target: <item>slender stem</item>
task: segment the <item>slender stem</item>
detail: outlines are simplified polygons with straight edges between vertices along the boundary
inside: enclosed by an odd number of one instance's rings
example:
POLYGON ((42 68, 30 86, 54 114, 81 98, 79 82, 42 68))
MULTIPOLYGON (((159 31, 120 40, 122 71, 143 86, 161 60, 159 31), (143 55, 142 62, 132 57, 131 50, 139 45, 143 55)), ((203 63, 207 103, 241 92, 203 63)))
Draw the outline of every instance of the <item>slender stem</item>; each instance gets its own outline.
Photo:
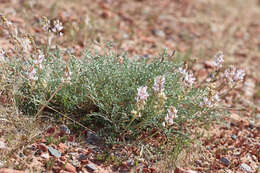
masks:
POLYGON ((51 107, 47 105, 46 106, 46 107, 58 113, 64 117, 72 121, 82 127, 89 131, 93 132, 92 133, 96 134, 97 133, 92 130, 88 128, 79 122, 71 118, 66 115, 51 107))
POLYGON ((59 83, 61 84, 59 86, 56 90, 47 101, 40 109, 37 113, 35 117, 35 119, 37 119, 39 115, 43 110, 49 103, 58 92, 59 92, 63 85, 63 83, 59 83))

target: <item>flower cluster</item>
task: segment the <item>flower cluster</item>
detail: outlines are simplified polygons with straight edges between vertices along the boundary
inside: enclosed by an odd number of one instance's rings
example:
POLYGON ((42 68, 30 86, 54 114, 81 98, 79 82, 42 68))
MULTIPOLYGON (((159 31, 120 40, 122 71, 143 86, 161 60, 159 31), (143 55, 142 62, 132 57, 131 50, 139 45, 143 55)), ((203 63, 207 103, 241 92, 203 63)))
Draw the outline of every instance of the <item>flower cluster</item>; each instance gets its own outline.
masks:
POLYGON ((53 23, 53 27, 51 29, 53 33, 56 33, 60 35, 61 36, 64 34, 61 32, 63 28, 62 24, 59 20, 55 20, 53 23))
POLYGON ((67 65, 65 69, 64 77, 61 79, 62 83, 70 83, 71 79, 71 77, 72 73, 68 67, 67 65))
POLYGON ((57 35, 63 36, 62 29, 63 31, 63 26, 61 22, 58 19, 53 21, 51 24, 50 20, 46 17, 43 17, 41 21, 42 27, 42 28, 44 31, 53 32, 55 34, 59 34, 57 35))
POLYGON ((178 110, 174 107, 172 105, 168 110, 168 112, 164 119, 165 119, 165 122, 163 122, 163 126, 167 125, 165 124, 169 125, 173 125, 173 121, 174 123, 173 119, 178 117, 177 114, 178 110))
POLYGON ((163 76, 157 76, 154 80, 154 84, 153 89, 155 92, 156 93, 162 93, 164 90, 165 77, 163 76))
POLYGON ((37 72, 35 68, 32 67, 29 71, 28 74, 28 79, 32 81, 34 81, 38 80, 38 77, 36 76, 37 72))
POLYGON ((223 58, 224 56, 223 52, 219 51, 214 57, 214 59, 213 66, 214 66, 218 69, 222 67, 224 60, 223 58))
POLYGON ((45 58, 45 57, 42 51, 40 51, 39 49, 38 54, 33 61, 33 63, 41 69, 42 67, 42 63, 45 58))
POLYGON ((1 48, 0 49, 0 61, 4 62, 5 60, 5 50, 1 48))
POLYGON ((230 87, 232 87, 237 83, 241 81, 243 81, 243 80, 245 76, 245 71, 241 69, 238 69, 233 66, 230 66, 230 67, 226 69, 224 73, 225 77, 226 78, 228 83, 230 87))
POLYGON ((137 103, 138 110, 143 110, 144 108, 144 106, 149 95, 147 91, 147 86, 142 86, 137 89, 138 91, 136 99, 137 103))
POLYGON ((215 93, 212 97, 208 98, 209 97, 203 97, 202 100, 203 100, 200 104, 201 107, 205 106, 209 108, 210 108, 217 105, 219 101, 220 102, 221 101, 219 97, 218 93, 215 93))
POLYGON ((187 70, 186 70, 181 67, 180 66, 178 70, 184 77, 184 79, 183 79, 186 86, 191 87, 192 87, 193 83, 195 82, 196 78, 194 77, 192 72, 187 72, 187 70))
POLYGON ((31 40, 27 37, 25 38, 20 38, 18 39, 23 52, 23 53, 28 54, 30 53, 32 49, 31 40))
POLYGON ((164 92, 164 88, 165 78, 164 76, 157 76, 154 80, 154 84, 153 89, 156 97, 156 101, 154 103, 154 107, 157 111, 158 115, 159 114, 163 112, 163 109, 164 103, 167 98, 164 92))

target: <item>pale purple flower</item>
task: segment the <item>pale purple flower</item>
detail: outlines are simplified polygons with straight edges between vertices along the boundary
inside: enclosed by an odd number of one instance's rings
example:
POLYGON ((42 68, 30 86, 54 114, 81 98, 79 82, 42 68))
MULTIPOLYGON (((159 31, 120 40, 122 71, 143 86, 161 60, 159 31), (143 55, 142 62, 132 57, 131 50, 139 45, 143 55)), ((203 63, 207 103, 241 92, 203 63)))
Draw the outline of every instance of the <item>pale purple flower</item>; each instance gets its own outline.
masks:
POLYGON ((158 76, 154 79, 154 83, 153 90, 158 93, 159 93, 163 92, 164 88, 165 78, 164 76, 158 76))
POLYGON ((184 81, 185 85, 190 86, 188 87, 192 87, 193 83, 195 82, 196 78, 194 77, 192 72, 188 73, 190 72, 187 72, 187 70, 182 68, 183 67, 179 67, 178 70, 184 77, 184 81))
POLYGON ((43 53, 41 52, 43 51, 38 51, 38 55, 39 54, 33 61, 33 62, 35 65, 39 65, 41 69, 42 66, 42 63, 45 57, 43 53))
POLYGON ((38 77, 36 75, 37 72, 35 68, 33 68, 29 71, 28 76, 28 78, 31 80, 36 81, 34 80, 38 80, 38 77))
POLYGON ((137 89, 138 90, 137 97, 136 98, 137 102, 142 101, 146 101, 149 95, 147 91, 147 86, 142 86, 137 89))
POLYGON ((224 75, 228 81, 230 86, 232 87, 235 83, 243 80, 245 75, 245 71, 241 69, 237 69, 233 66, 230 66, 229 68, 224 71, 224 75))
POLYGON ((61 80, 62 82, 69 83, 71 81, 71 77, 72 73, 69 69, 70 68, 66 67, 64 76, 61 80))
POLYGON ((165 117, 165 121, 168 125, 172 125, 173 123, 173 119, 176 118, 177 118, 177 113, 178 111, 175 107, 171 106, 168 110, 168 112, 166 116, 165 117))
POLYGON ((192 86, 196 79, 193 75, 192 73, 189 73, 185 75, 184 80, 185 84, 190 87, 192 87, 192 86))
POLYGON ((218 68, 221 68, 224 61, 223 57, 224 57, 223 51, 222 53, 221 51, 219 52, 214 56, 214 60, 213 65, 218 68))

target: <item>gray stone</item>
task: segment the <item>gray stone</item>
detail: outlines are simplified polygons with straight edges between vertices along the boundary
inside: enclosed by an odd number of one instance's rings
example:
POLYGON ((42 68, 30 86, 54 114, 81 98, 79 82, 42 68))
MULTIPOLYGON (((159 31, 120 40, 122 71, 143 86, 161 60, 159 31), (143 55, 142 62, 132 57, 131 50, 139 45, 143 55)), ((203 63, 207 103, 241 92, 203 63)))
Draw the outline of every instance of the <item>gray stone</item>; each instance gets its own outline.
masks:
POLYGON ((165 33, 161 30, 156 29, 152 29, 152 34, 156 36, 164 38, 165 37, 165 33))
POLYGON ((95 164, 91 163, 90 163, 86 165, 85 168, 91 170, 89 171, 93 171, 97 170, 97 168, 95 164))
POLYGON ((6 149, 6 146, 4 142, 0 141, 0 149, 6 149))
POLYGON ((231 136, 232 139, 236 140, 237 138, 237 136, 233 134, 231 136))
POLYGON ((92 145, 97 145, 101 144, 102 139, 100 139, 102 138, 96 135, 96 134, 89 131, 88 130, 86 137, 87 144, 88 143, 92 145))
POLYGON ((226 166, 227 166, 231 163, 230 162, 227 158, 223 157, 221 157, 220 161, 226 166))
POLYGON ((87 159, 89 157, 85 154, 80 154, 78 158, 79 162, 80 161, 87 159))
POLYGON ((127 159, 127 165, 131 167, 134 166, 134 160, 133 159, 129 159, 128 161, 127 159))
POLYGON ((61 125, 60 128, 60 130, 66 134, 68 134, 69 135, 70 133, 70 129, 65 125, 61 125))
POLYGON ((240 167, 240 168, 248 173, 252 172, 251 171, 251 167, 248 165, 244 163, 242 163, 240 167))
POLYGON ((197 165, 201 167, 202 167, 202 163, 201 160, 195 160, 196 165, 197 165))
POLYGON ((48 149, 51 154, 52 155, 56 157, 61 157, 61 153, 57 150, 50 146, 48 146, 48 149))
POLYGON ((252 129, 254 128, 254 124, 255 122, 254 121, 250 121, 249 124, 249 128, 252 129))

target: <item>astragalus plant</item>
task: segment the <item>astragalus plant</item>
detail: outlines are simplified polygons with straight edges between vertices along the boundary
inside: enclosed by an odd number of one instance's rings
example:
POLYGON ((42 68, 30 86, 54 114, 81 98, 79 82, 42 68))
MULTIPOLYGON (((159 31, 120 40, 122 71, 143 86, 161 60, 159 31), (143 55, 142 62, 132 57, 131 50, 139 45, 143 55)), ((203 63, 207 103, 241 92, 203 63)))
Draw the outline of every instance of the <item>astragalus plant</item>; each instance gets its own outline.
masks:
MULTIPOLYGON (((46 110, 56 110, 71 117, 86 117, 87 120, 99 119, 105 126, 102 130, 113 128, 118 134, 125 133, 129 134, 133 136, 140 134, 143 130, 156 129, 166 129, 170 130, 172 126, 180 126, 187 121, 210 118, 216 110, 215 107, 205 106, 207 103, 205 99, 208 98, 209 90, 198 87, 194 87, 195 78, 192 73, 183 68, 181 62, 169 61, 157 59, 149 63, 144 59, 136 60, 131 59, 125 56, 117 56, 111 52, 103 56, 97 55, 93 55, 86 51, 82 58, 77 58, 71 55, 68 60, 64 60, 63 55, 57 48, 53 53, 49 52, 46 56, 40 51, 34 56, 16 64, 15 68, 19 70, 19 74, 20 81, 17 87, 16 99, 19 107, 24 113, 34 115, 45 105, 46 110)), ((213 105, 217 100, 211 99, 213 105)))
MULTIPOLYGON (((221 99, 229 89, 234 88, 236 83, 243 80, 245 73, 232 67, 224 71, 222 67, 223 59, 223 53, 218 53, 215 57, 214 70, 203 83, 198 84, 192 71, 181 61, 179 55, 170 58, 166 53, 152 61, 145 58, 136 59, 122 55, 116 54, 109 50, 103 55, 86 50, 81 57, 76 57, 69 51, 62 51, 58 48, 50 49, 51 40, 44 46, 37 46, 31 37, 18 37, 16 31, 11 24, 4 21, 5 27, 9 29, 11 38, 16 41, 15 56, 9 58, 2 48, 0 53, 1 67, 1 81, 2 85, 1 92, 6 94, 8 89, 12 89, 12 95, 20 111, 27 115, 37 115, 51 113, 51 115, 60 116, 65 115, 70 118, 84 123, 101 134, 108 139, 122 139, 122 141, 139 139, 141 142, 159 135, 158 140, 163 138, 163 144, 168 144, 165 151, 180 149, 179 145, 189 137, 189 130, 186 125, 191 123, 196 126, 196 122, 208 121, 215 117, 222 108, 221 99)), ((63 27, 58 21, 53 26, 57 28, 47 30, 61 36, 63 27)), ((44 23, 49 25, 47 18, 44 23)))

